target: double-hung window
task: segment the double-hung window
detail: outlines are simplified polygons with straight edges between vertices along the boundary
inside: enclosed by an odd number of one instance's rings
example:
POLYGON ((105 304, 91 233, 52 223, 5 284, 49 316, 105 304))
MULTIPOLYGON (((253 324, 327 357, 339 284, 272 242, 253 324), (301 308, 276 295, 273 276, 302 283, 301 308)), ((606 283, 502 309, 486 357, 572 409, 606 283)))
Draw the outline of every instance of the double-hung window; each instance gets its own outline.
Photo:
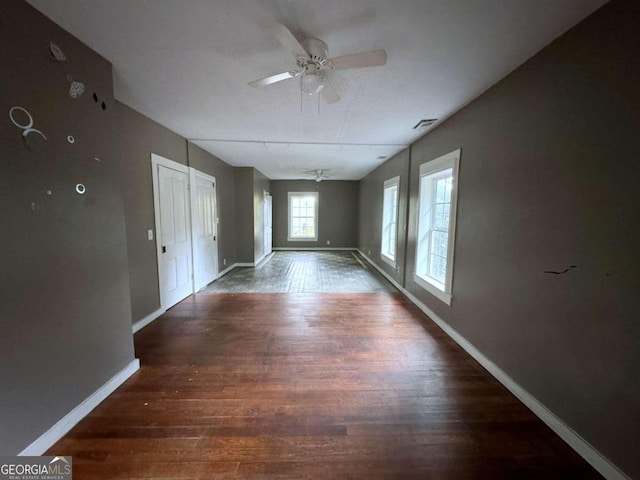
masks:
POLYGON ((381 259, 392 266, 396 267, 397 228, 399 184, 400 177, 397 176, 384 182, 383 199, 383 210, 381 240, 381 259))
POLYGON ((418 234, 417 244, 415 281, 424 288, 446 303, 450 305, 452 296, 452 280, 456 211, 456 196, 460 149, 421 165, 420 170, 418 234))
POLYGON ((288 241, 317 241, 318 237, 318 192, 289 192, 288 197, 288 216, 289 220, 288 231, 288 241))

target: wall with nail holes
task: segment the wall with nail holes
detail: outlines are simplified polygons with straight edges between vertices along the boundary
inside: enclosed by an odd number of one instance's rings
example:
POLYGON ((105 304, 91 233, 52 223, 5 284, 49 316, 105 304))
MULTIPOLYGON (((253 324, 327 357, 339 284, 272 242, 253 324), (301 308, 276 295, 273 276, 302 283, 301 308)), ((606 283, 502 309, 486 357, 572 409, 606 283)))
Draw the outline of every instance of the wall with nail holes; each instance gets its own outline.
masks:
POLYGON ((0 159, 0 423, 0 455, 17 454, 134 359, 125 222, 112 147, 115 120, 111 64, 22 1, 3 0, 0 10, 0 159), (67 60, 55 59, 49 42, 54 41, 67 60))
MULTIPOLYGON (((361 205, 381 204, 382 182, 395 175, 409 176, 409 188, 401 191, 409 203, 403 286, 436 313, 560 419, 632 478, 640 478, 640 279, 640 51, 640 2, 614 0, 558 39, 456 114, 412 145, 408 162, 395 157, 363 180, 361 205), (452 306, 447 306, 414 281, 420 164, 461 148, 452 306)), ((361 211, 360 232, 379 236, 379 210, 361 211)), ((361 248, 379 244, 361 236, 361 248)), ((370 256, 384 267, 375 249, 370 256)))

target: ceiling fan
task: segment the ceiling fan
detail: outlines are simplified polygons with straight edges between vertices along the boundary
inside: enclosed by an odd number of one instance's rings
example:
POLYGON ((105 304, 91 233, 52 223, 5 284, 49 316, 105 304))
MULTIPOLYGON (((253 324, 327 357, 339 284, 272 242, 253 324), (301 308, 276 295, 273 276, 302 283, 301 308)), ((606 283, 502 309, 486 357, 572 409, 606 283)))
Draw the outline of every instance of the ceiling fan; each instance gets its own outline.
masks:
POLYGON ((324 180, 329 178, 333 175, 329 173, 328 173, 330 169, 317 169, 313 170, 307 170, 303 172, 305 175, 309 175, 314 177, 314 181, 318 183, 324 180))
POLYGON ((382 49, 342 56, 334 58, 329 58, 327 44, 318 39, 310 38, 298 41, 288 28, 281 24, 276 24, 270 30, 285 49, 292 53, 296 60, 297 69, 283 72, 256 80, 248 83, 249 86, 255 87, 264 86, 292 78, 300 77, 302 91, 310 95, 319 94, 328 105, 340 101, 340 97, 328 78, 331 71, 385 65, 387 58, 386 50, 382 49))

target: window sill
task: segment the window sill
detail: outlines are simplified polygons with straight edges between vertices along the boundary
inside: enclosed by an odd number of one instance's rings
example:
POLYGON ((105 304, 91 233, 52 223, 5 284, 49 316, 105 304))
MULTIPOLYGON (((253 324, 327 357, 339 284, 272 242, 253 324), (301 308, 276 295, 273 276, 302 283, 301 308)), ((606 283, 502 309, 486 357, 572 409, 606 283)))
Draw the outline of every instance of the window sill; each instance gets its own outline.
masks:
POLYGON ((443 291, 436 286, 431 283, 418 275, 414 275, 414 281, 420 286, 426 290, 440 300, 446 304, 450 306, 452 301, 452 295, 443 291))
POLYGON ((381 260, 383 261, 395 269, 397 268, 397 265, 396 260, 388 256, 383 253, 381 253, 380 256, 381 260))
POLYGON ((293 238, 289 237, 288 236, 287 241, 291 241, 312 242, 317 242, 318 238, 316 237, 307 237, 303 238, 297 237, 293 238))

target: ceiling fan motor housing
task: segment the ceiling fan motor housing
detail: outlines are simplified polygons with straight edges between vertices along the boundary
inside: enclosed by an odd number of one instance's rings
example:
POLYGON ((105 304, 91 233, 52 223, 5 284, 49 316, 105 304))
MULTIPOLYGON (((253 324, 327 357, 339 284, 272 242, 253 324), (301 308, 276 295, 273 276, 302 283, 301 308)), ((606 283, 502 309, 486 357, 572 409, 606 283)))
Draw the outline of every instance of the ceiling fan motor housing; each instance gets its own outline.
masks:
POLYGON ((310 63, 314 63, 319 70, 327 64, 328 54, 328 48, 325 42, 318 39, 310 38, 299 41, 300 43, 307 52, 308 52, 310 59, 298 59, 298 64, 303 67, 310 63))

